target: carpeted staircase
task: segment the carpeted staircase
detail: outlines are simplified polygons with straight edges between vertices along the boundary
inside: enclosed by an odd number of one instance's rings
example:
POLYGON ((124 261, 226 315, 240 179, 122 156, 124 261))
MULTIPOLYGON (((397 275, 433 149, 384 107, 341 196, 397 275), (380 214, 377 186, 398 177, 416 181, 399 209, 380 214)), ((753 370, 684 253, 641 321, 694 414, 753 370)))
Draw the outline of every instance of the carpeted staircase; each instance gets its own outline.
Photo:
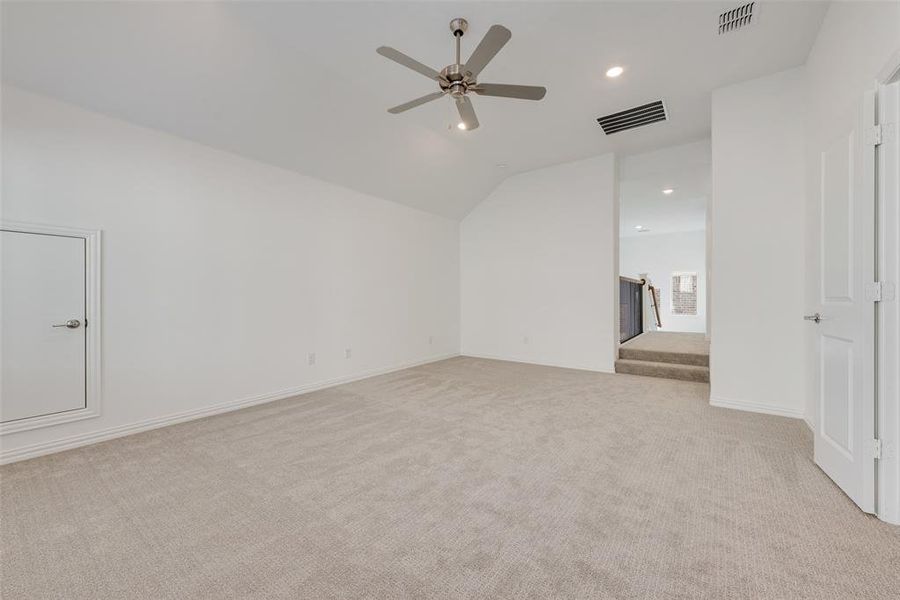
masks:
POLYGON ((621 345, 619 351, 620 358, 615 363, 615 372, 637 375, 700 382, 709 382, 709 354, 708 345, 703 334, 667 332, 646 332, 621 345))

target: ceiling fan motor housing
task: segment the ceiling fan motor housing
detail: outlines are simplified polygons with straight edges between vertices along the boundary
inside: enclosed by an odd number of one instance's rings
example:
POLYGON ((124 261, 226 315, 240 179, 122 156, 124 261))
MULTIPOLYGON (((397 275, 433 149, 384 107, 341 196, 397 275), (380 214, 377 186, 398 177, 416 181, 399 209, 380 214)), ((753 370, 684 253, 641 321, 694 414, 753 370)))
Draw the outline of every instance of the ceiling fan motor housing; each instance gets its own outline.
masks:
POLYGON ((441 89, 447 92, 454 97, 459 97, 466 94, 469 87, 476 84, 476 80, 472 77, 471 73, 464 70, 465 65, 453 64, 444 68, 441 72, 441 79, 439 82, 441 89))

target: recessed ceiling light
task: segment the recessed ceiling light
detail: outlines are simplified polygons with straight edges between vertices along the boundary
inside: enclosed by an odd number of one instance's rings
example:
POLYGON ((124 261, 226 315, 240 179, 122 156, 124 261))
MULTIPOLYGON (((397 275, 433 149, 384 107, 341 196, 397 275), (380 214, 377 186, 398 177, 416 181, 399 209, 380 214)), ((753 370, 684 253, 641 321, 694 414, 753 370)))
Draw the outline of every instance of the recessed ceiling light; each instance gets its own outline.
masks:
POLYGON ((671 188, 667 188, 662 190, 662 193, 668 195, 672 194, 674 191, 675 190, 671 188))
POLYGON ((498 163, 496 166, 499 168, 507 168, 507 164, 503 163, 498 163))
POLYGON ((638 225, 634 227, 636 228, 635 229, 639 231, 643 229, 643 227, 642 225, 638 225))
POLYGON ((606 71, 606 76, 610 78, 615 78, 620 76, 624 72, 624 68, 620 66, 613 66, 606 71))
POLYGON ((464 122, 460 122, 457 124, 457 128, 461 130, 466 130, 467 128, 466 124, 464 122))

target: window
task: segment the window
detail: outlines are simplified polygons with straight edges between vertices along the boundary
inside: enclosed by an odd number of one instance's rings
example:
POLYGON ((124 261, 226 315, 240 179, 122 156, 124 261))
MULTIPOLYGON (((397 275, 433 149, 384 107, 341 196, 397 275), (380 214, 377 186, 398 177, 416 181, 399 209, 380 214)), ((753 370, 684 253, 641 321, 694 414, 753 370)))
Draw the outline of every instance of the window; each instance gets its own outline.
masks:
POLYGON ((698 278, 697 273, 683 272, 677 272, 672 274, 671 309, 673 315, 697 315, 698 289, 698 278))

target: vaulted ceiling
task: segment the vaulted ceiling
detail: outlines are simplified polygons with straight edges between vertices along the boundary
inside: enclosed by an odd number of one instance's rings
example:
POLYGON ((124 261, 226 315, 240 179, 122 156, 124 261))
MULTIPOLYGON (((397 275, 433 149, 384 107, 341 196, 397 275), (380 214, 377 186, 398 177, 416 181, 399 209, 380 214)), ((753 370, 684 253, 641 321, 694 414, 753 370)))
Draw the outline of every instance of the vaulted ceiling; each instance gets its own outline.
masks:
POLYGON ((411 206, 453 217, 463 216, 509 174, 608 152, 635 153, 707 137, 710 129, 710 92, 716 88, 804 63, 824 14, 825 4, 810 2, 761 2, 757 25, 721 37, 717 32, 718 14, 739 3, 697 2, 546 3, 542 2, 415 3, 153 2, 90 3, 6 2, 2 3, 2 69, 4 80, 90 109, 411 206), (480 76, 482 81, 545 85, 549 92, 542 102, 474 97, 481 128, 463 133, 450 125, 457 120, 447 97, 396 116, 385 109, 433 91, 433 82, 374 53, 379 45, 390 45, 437 69, 453 62, 453 44, 447 22, 458 15, 469 19, 470 29, 462 44, 464 59, 491 24, 500 23, 512 30, 512 39, 480 76), (665 100, 671 120, 606 137, 594 118, 657 99, 665 100), (603 75, 612 64, 626 67, 623 76, 610 80, 603 75))

